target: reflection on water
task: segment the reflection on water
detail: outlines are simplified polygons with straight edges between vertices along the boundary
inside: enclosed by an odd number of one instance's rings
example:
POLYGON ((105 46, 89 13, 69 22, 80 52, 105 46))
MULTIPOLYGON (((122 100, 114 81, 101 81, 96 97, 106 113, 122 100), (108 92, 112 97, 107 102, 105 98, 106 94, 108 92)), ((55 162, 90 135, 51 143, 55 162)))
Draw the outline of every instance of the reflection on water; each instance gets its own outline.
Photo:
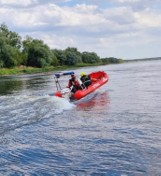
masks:
POLYGON ((89 112, 92 108, 93 111, 102 110, 105 108, 106 108, 106 111, 110 102, 110 99, 108 95, 108 92, 103 92, 105 93, 98 93, 94 95, 96 96, 88 101, 79 102, 77 105, 77 110, 83 110, 88 111, 89 109, 89 112))
POLYGON ((23 85, 23 82, 20 80, 18 80, 14 79, 16 80, 12 79, 13 80, 8 79, 2 80, 1 78, 0 83, 0 95, 3 95, 10 94, 14 91, 17 90, 22 89, 23 85))
MULTIPOLYGON (((27 94, 35 93, 36 90, 36 94, 40 93, 39 90, 43 88, 45 89, 45 86, 49 86, 48 85, 51 80, 51 79, 50 75, 41 75, 37 74, 39 75, 26 75, 12 76, 0 77, 0 95, 4 95, 13 94, 16 92, 18 92, 18 94, 25 92, 25 96, 27 94)), ((52 81, 54 82, 54 78, 52 81)), ((51 91, 53 88, 52 86, 52 88, 51 91)), ((53 82, 52 84, 54 84, 53 82)))

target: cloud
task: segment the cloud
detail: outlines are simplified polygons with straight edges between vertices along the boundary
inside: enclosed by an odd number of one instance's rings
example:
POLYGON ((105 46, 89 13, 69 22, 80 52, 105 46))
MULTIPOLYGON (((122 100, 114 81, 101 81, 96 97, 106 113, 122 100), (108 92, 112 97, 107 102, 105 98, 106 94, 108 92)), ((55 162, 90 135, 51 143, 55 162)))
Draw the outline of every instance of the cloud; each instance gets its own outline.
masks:
POLYGON ((26 1, 20 0, 6 0, 8 1, 4 0, 0 0, 0 5, 3 6, 14 6, 12 7, 17 6, 25 6, 23 7, 29 6, 34 4, 38 4, 38 0, 24 0, 26 1))
POLYGON ((148 0, 111 0, 111 2, 116 4, 130 7, 135 11, 141 11, 148 8, 149 9, 154 9, 158 8, 161 4, 161 1, 159 0, 152 0, 154 1, 148 0))
POLYGON ((73 0, 44 0, 46 1, 42 0, 24 0, 26 1, 22 0, 0 0, 0 6, 2 7, 6 6, 4 7, 12 7, 19 8, 26 7, 26 8, 31 6, 35 6, 43 4, 47 4, 52 3, 57 4, 66 3, 71 1, 73 0))
POLYGON ((0 23, 5 22, 7 26, 18 33, 23 36, 28 35, 34 38, 42 39, 46 43, 52 48, 65 48, 69 46, 76 47, 82 51, 85 50, 97 52, 100 56, 108 56, 108 54, 116 56, 122 55, 126 57, 126 47, 130 52, 130 46, 137 49, 138 46, 142 46, 146 47, 155 41, 158 44, 160 44, 161 12, 160 8, 156 6, 161 4, 156 0, 153 1, 153 6, 151 0, 106 0, 101 4, 100 0, 85 0, 77 1, 79 4, 72 0, 49 0, 45 1, 41 0, 28 0, 24 1, 20 0, 7 0, 9 1, 0 0, 0 23), (156 35, 157 32, 158 38, 156 35))

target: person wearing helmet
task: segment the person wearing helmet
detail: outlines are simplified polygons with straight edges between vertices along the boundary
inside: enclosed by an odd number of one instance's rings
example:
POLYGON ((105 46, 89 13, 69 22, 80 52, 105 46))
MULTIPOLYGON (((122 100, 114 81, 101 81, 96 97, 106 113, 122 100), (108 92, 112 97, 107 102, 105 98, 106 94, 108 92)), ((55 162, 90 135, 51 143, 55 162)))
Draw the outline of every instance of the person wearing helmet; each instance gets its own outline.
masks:
POLYGON ((84 72, 83 72, 80 74, 81 78, 80 79, 85 87, 89 87, 87 86, 91 85, 91 80, 89 75, 88 75, 84 72))

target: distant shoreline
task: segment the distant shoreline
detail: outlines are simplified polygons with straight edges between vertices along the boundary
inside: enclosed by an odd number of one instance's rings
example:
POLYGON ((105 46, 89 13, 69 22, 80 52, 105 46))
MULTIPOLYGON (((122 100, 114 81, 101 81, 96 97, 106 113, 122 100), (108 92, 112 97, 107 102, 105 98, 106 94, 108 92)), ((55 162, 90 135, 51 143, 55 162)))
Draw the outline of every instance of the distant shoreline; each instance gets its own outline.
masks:
POLYGON ((60 71, 67 70, 75 69, 83 67, 87 67, 108 65, 117 64, 133 62, 147 61, 160 60, 161 60, 161 57, 157 57, 153 58, 149 58, 137 59, 125 60, 121 60, 124 62, 118 63, 101 64, 88 64, 84 65, 70 66, 64 66, 50 67, 52 66, 43 68, 28 67, 24 66, 12 68, 4 68, 0 69, 0 76, 6 76, 19 75, 36 74, 47 73, 60 71))
POLYGON ((154 57, 152 58, 146 58, 138 59, 124 60, 123 61, 127 62, 140 61, 144 61, 157 60, 161 60, 161 57, 154 57))

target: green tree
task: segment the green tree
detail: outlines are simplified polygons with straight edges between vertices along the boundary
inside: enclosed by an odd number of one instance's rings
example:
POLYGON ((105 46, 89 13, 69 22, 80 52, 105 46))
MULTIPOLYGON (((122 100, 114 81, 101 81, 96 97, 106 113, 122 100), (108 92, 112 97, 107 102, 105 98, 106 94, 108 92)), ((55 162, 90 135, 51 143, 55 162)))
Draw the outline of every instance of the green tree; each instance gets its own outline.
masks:
POLYGON ((78 48, 74 48, 68 47, 65 51, 66 59, 65 64, 68 65, 76 65, 77 63, 81 63, 82 62, 81 53, 76 49, 78 48))
POLYGON ((66 58, 65 51, 56 49, 53 50, 55 57, 56 55, 56 57, 58 61, 58 65, 63 66, 61 65, 65 65, 66 61, 66 58))
POLYGON ((108 64, 112 63, 113 64, 118 63, 122 63, 123 61, 124 60, 113 57, 110 57, 108 58, 103 58, 101 59, 103 64, 108 64))
POLYGON ((5 64, 4 63, 4 59, 3 61, 4 55, 4 51, 5 39, 2 35, 0 31, 0 68, 3 68, 5 64))
POLYGON ((54 50, 51 50, 51 56, 52 60, 51 65, 56 66, 60 65, 59 64, 59 61, 54 50))
POLYGON ((28 55, 30 47, 31 49, 33 39, 29 36, 27 35, 25 40, 23 40, 22 45, 23 48, 22 53, 22 57, 21 55, 22 59, 22 63, 23 65, 27 65, 28 55))
POLYGON ((19 49, 20 49, 22 45, 21 41, 21 37, 15 32, 9 31, 8 27, 4 24, 1 24, 0 28, 0 32, 1 36, 5 37, 5 43, 13 47, 15 47, 19 49))
POLYGON ((42 40, 32 39, 33 38, 28 38, 24 41, 23 42, 23 51, 24 55, 26 52, 27 60, 27 66, 39 67, 43 67, 47 66, 51 64, 52 60, 51 56, 52 56, 51 50, 49 48, 46 44, 44 44, 42 40))
POLYGON ((97 63, 101 62, 100 57, 94 52, 83 52, 82 55, 82 61, 85 63, 89 63, 94 64, 92 63, 97 63))
POLYGON ((19 65, 21 62, 20 52, 21 44, 21 37, 16 33, 11 31, 10 32, 8 28, 5 24, 1 24, 0 29, 0 67, 11 67, 19 65))
POLYGON ((4 45, 3 48, 2 54, 2 58, 3 62, 2 62, 4 67, 8 67, 8 68, 16 66, 18 63, 16 59, 18 58, 18 51, 14 48, 9 45, 4 45))

